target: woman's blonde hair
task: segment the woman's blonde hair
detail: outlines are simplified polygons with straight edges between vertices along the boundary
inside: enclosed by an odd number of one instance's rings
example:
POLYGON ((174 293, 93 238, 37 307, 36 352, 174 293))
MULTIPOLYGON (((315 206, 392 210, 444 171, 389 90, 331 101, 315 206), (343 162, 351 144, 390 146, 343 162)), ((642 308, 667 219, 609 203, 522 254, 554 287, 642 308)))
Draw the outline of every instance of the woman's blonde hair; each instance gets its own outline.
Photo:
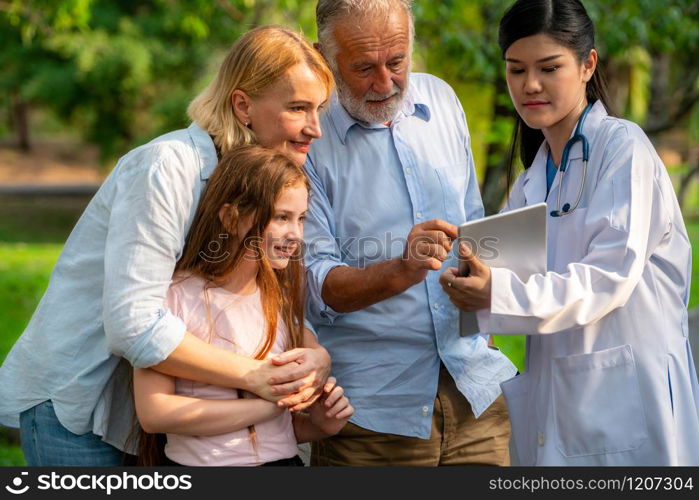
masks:
POLYGON ((269 86, 275 83, 292 67, 300 63, 305 63, 325 86, 329 98, 333 84, 333 76, 324 59, 302 35, 280 26, 264 26, 248 31, 236 41, 223 62, 216 76, 206 89, 191 102, 187 111, 190 118, 213 137, 214 142, 221 154, 236 146, 256 143, 255 134, 235 117, 231 99, 232 92, 238 88, 253 98, 260 96, 269 86))

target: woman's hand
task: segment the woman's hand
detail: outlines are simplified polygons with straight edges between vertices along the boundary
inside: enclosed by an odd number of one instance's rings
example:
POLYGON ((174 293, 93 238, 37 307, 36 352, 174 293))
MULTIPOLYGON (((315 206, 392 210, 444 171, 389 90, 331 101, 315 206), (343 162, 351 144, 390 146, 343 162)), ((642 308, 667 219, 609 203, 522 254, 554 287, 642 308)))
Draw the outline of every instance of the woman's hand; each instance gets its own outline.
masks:
POLYGON ((301 411, 313 404, 322 394, 323 386, 328 378, 331 366, 331 359, 326 349, 316 343, 314 347, 309 347, 292 349, 272 358, 272 363, 281 367, 296 365, 308 373, 302 378, 292 379, 283 377, 281 373, 274 375, 270 380, 273 394, 290 395, 279 400, 277 404, 288 408, 292 411, 301 411))
POLYGON ((326 349, 319 345, 313 334, 308 330, 304 330, 304 347, 295 348, 264 360, 254 360, 256 367, 248 372, 245 389, 269 401, 275 402, 281 407, 287 408, 292 411, 298 411, 306 409, 322 394, 323 387, 329 375, 331 366, 331 359, 326 349))
POLYGON ((491 305, 491 273, 490 268, 477 258, 471 251, 465 243, 460 243, 459 248, 459 257, 467 263, 469 272, 467 277, 459 276, 458 269, 453 267, 448 268, 440 277, 440 283, 454 305, 458 308, 465 311, 474 311, 480 309, 489 309, 491 305))

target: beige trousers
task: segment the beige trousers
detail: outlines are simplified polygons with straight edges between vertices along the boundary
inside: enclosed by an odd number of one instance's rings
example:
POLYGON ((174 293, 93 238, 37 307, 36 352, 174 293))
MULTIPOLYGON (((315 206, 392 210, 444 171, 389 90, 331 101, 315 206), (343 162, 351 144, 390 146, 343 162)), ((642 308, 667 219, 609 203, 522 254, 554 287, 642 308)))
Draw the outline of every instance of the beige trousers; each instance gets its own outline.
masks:
POLYGON ((509 452, 510 426, 506 405, 502 395, 476 420, 468 402, 458 390, 447 370, 441 366, 437 395, 435 399, 430 439, 426 439, 374 432, 349 423, 335 436, 312 444, 311 466, 430 466, 463 465, 488 465, 507 466, 510 462, 509 452))

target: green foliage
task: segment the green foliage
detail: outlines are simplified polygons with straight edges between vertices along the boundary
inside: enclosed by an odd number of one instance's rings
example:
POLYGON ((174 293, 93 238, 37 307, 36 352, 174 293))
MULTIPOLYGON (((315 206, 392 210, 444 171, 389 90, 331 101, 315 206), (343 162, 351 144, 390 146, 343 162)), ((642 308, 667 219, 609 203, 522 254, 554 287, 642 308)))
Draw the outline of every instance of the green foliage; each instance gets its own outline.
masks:
POLYGON ((631 46, 640 46, 652 53, 664 53, 682 51, 696 54, 699 49, 699 4, 694 0, 668 0, 661 2, 654 0, 635 0, 610 2, 594 1, 586 1, 585 4, 596 26, 598 44, 605 49, 608 57, 615 57, 621 55, 631 46))
POLYGON ((497 26, 496 19, 500 18, 506 6, 503 2, 492 0, 479 1, 471 0, 447 0, 434 4, 416 2, 414 7, 418 50, 422 50, 428 71, 442 74, 450 83, 466 81, 493 85, 496 79, 500 78, 502 58, 497 43, 497 26))
MULTIPOLYGON (((689 309, 699 307, 699 252, 692 252, 692 270, 691 285, 689 303, 689 309)), ((698 247, 693 243, 696 242, 699 244, 699 221, 695 220, 690 221, 686 221, 686 226, 691 244, 693 249, 698 247)))
MULTIPOLYGON (((288 24, 315 39, 314 2, 297 0, 132 0, 121 2, 106 0, 12 0, 0 6, 0 63, 5 70, 0 76, 0 90, 52 111, 99 146, 106 159, 167 130, 186 125, 185 106, 204 85, 222 54, 242 32, 258 24, 275 23, 288 24)), ((511 130, 512 110, 503 77, 503 62, 497 42, 497 26, 509 3, 498 0, 444 0, 440 2, 415 2, 416 36, 416 61, 418 68, 436 74, 454 86, 465 107, 472 130, 473 146, 480 178, 499 183, 499 176, 485 176, 487 170, 501 166, 511 130)), ((649 103, 659 101, 654 91, 662 92, 667 85, 652 89, 655 61, 660 57, 670 58, 667 94, 685 93, 697 79, 696 57, 699 52, 699 4, 693 0, 628 0, 609 3, 598 0, 585 0, 585 5, 596 23, 598 47, 602 66, 617 70, 610 72, 615 96, 623 101, 616 107, 630 117, 643 123, 649 103)), ((656 106, 668 116, 656 117, 658 110, 653 110, 651 128, 661 129, 699 101, 699 90, 678 103, 669 98, 656 106)))
POLYGON ((494 344, 504 353, 522 374, 525 370, 525 358, 526 348, 525 350, 526 336, 515 336, 507 335, 509 336, 494 336, 493 339, 494 344))
MULTIPOLYGON (((585 5, 596 25, 596 41, 602 69, 611 77, 610 85, 613 95, 619 100, 614 107, 625 116, 643 124, 648 113, 652 113, 651 133, 677 125, 699 101, 699 93, 693 85, 699 77, 699 70, 696 61, 699 54, 699 4, 694 0, 641 0, 609 2, 598 0, 584 0, 585 5), (650 103, 655 103, 655 109, 648 109, 650 103)), ((456 90, 466 111, 472 129, 473 147, 480 179, 487 184, 482 186, 484 193, 500 193, 487 197, 493 200, 485 210, 490 213, 497 208, 504 192, 500 170, 511 135, 513 113, 506 87, 503 82, 504 66, 497 42, 497 31, 500 18, 510 3, 492 0, 446 0, 437 3, 419 2, 414 3, 417 39, 416 44, 417 58, 426 70, 447 80, 456 90), (473 85, 488 90, 479 92, 470 90, 473 85), (490 110, 482 111, 483 102, 488 102, 490 110), (499 174, 489 176, 484 174, 492 169, 499 174)))
POLYGON ((173 114, 173 104, 191 100, 198 75, 205 69, 213 48, 230 44, 245 28, 216 6, 225 3, 208 0, 174 2, 163 0, 116 2, 105 0, 76 0, 69 2, 32 1, 12 3, 13 8, 0 18, 0 41, 6 49, 0 58, 4 68, 11 68, 0 79, 0 87, 23 96, 29 102, 52 109, 67 123, 82 130, 86 139, 99 145, 105 159, 134 146, 134 139, 165 132, 164 127, 181 126, 186 123, 183 110, 173 114))

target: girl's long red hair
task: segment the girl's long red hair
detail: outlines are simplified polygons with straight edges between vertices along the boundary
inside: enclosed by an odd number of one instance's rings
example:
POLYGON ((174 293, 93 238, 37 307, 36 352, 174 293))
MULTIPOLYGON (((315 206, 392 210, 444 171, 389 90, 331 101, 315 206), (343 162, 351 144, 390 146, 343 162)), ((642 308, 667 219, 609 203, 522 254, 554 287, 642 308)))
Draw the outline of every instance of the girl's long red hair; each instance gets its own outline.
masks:
POLYGON ((289 331, 292 348, 301 345, 304 315, 303 308, 304 286, 305 282, 301 246, 296 250, 285 269, 272 269, 261 244, 265 230, 273 216, 275 203, 284 188, 301 184, 309 188, 308 181, 302 169, 284 154, 259 146, 236 147, 224 155, 211 178, 203 195, 186 240, 182 255, 176 265, 176 273, 199 276, 214 284, 225 282, 234 272, 243 258, 251 258, 245 251, 251 251, 259 265, 257 281, 263 300, 263 309, 267 326, 267 335, 254 358, 264 359, 274 343, 277 320, 280 315, 289 331), (244 218, 250 218, 252 226, 242 240, 237 235, 238 222, 244 218), (224 205, 228 206, 223 218, 218 215, 224 205))
MULTIPOLYGON (((302 246, 298 247, 285 269, 272 269, 262 245, 264 233, 274 214, 274 205, 285 188, 300 185, 310 188, 303 170, 284 154, 259 146, 243 146, 229 150, 221 159, 202 196, 186 240, 182 255, 176 264, 175 273, 185 279, 189 276, 198 276, 208 281, 211 288, 224 283, 236 270, 242 259, 253 257, 258 263, 257 284, 260 290, 263 312, 267 329, 253 358, 264 359, 274 345, 279 318, 283 321, 288 331, 291 349, 303 344, 305 277, 302 255, 302 246), (242 218, 251 223, 250 228, 242 238, 238 235, 238 223, 242 218), (226 210, 220 215, 222 207, 227 206, 226 210)), ((139 465, 157 465, 163 461, 162 439, 154 434, 142 433, 139 445, 139 465)), ((249 429, 255 446, 254 426, 249 429)))

